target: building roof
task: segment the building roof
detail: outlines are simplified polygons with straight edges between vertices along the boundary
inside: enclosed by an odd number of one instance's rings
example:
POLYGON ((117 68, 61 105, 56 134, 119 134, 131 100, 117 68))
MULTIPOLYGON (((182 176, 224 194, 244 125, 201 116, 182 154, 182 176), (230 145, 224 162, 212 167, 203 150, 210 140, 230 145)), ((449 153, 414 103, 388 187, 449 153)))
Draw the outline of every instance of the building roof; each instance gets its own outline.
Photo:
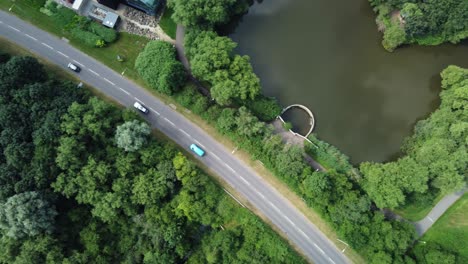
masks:
POLYGON ((113 28, 117 22, 119 17, 118 15, 112 12, 107 12, 107 13, 102 23, 105 27, 106 26, 110 28, 113 28))

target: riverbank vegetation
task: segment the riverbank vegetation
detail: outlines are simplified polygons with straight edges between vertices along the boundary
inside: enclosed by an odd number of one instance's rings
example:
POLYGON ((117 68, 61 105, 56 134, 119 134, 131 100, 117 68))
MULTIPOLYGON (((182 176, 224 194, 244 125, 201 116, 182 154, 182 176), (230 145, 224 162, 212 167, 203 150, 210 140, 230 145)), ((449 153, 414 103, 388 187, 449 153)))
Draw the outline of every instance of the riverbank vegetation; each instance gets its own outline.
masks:
POLYGON ((376 21, 380 30, 384 32, 383 41, 383 45, 387 50, 392 51, 398 46, 402 44, 437 45, 446 42, 457 43, 468 37, 468 2, 464 0, 386 0, 369 0, 377 15, 376 21))
POLYGON ((221 188, 169 143, 149 135, 149 126, 133 111, 120 109, 89 94, 86 90, 78 89, 74 83, 49 78, 42 66, 34 58, 0 56, 0 117, 1 121, 0 148, 0 263, 39 263, 52 262, 81 263, 97 262, 102 263, 142 262, 149 263, 231 263, 238 262, 261 263, 305 263, 302 259, 276 234, 250 212, 236 204, 221 188))
POLYGON ((429 118, 420 121, 416 124, 413 135, 406 140, 402 149, 404 156, 394 162, 384 163, 362 163, 360 167, 364 177, 362 185, 379 208, 395 208, 405 205, 408 198, 417 201, 429 204, 440 194, 444 195, 462 188, 466 183, 468 164, 467 138, 468 134, 468 70, 454 66, 450 66, 441 73, 442 79, 442 90, 440 94, 441 102, 439 109, 432 113, 429 118))

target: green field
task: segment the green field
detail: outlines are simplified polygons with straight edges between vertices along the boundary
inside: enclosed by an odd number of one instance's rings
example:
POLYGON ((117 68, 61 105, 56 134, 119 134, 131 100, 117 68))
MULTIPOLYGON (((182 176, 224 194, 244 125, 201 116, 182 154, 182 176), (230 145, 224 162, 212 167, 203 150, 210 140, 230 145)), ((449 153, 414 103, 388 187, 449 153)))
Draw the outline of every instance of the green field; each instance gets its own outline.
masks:
POLYGON ((468 194, 464 194, 456 203, 449 208, 446 212, 429 230, 420 240, 420 241, 415 248, 415 251, 424 252, 425 247, 429 247, 431 243, 436 243, 443 247, 445 250, 456 253, 459 255, 456 263, 468 263, 468 194))

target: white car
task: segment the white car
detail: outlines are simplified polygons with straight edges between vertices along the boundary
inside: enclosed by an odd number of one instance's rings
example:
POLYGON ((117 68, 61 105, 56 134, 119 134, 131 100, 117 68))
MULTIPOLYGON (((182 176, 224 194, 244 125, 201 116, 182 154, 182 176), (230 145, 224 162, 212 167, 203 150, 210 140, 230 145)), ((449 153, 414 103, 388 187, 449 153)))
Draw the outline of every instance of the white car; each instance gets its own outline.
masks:
POLYGON ((133 106, 140 111, 146 114, 149 112, 148 109, 138 102, 135 102, 133 106))
POLYGON ((80 72, 81 71, 80 67, 79 67, 76 65, 72 63, 69 63, 67 66, 68 68, 76 72, 80 72))

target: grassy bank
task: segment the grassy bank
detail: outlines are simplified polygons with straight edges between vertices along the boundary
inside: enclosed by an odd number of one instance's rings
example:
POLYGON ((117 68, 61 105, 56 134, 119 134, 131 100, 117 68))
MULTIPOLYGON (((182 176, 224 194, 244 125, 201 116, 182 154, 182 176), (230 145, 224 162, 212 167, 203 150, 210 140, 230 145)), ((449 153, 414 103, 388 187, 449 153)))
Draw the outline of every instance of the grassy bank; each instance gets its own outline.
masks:
POLYGON ((448 209, 445 213, 420 240, 414 250, 417 253, 424 253, 425 247, 429 247, 433 242, 438 244, 447 251, 457 253, 458 255, 457 263, 468 263, 468 219, 466 216, 466 212, 468 212, 468 194, 465 194, 453 205, 448 209))
POLYGON ((166 7, 162 16, 159 22, 159 26, 163 29, 165 33, 173 39, 177 38, 176 37, 176 33, 177 25, 171 17, 173 13, 173 10, 169 8, 166 7))
POLYGON ((397 214, 410 221, 415 222, 420 220, 424 218, 432 209, 443 197, 443 195, 439 195, 431 203, 417 202, 407 203, 404 207, 394 210, 397 214))

